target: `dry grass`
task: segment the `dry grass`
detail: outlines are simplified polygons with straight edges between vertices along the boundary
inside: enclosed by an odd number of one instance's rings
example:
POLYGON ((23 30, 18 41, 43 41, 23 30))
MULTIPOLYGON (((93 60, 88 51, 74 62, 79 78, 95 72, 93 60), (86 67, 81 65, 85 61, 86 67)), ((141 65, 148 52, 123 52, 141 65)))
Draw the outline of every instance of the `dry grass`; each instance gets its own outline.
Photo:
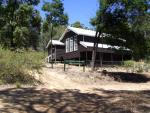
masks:
POLYGON ((0 47, 0 83, 3 84, 13 84, 17 82, 18 84, 18 82, 22 84, 31 84, 35 82, 38 82, 27 72, 35 70, 38 71, 43 65, 44 53, 40 52, 30 51, 21 51, 21 52, 4 49, 0 47))

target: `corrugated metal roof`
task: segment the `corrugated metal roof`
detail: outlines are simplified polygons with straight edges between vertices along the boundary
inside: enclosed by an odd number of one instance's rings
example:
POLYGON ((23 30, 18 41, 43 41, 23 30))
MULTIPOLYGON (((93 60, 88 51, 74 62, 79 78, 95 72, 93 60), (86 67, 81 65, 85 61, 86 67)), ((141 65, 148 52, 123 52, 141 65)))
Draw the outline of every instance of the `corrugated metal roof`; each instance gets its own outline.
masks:
MULTIPOLYGON (((130 49, 123 47, 116 46, 112 46, 107 44, 100 44, 99 42, 98 47, 99 48, 105 48, 106 49, 111 48, 119 50, 119 49, 123 48, 123 50, 132 51, 130 49)), ((86 42, 80 41, 80 44, 85 47, 87 48, 88 47, 94 47, 94 43, 90 42, 86 42)))
MULTIPOLYGON (((59 40, 61 41, 64 37, 65 35, 68 31, 72 31, 78 35, 88 36, 91 37, 95 37, 96 33, 96 31, 90 30, 79 28, 72 27, 68 26, 63 34, 60 38, 59 40)), ((105 36, 109 34, 103 33, 100 35, 101 38, 102 34, 104 38, 105 36)))
MULTIPOLYGON (((52 45, 59 45, 63 46, 65 44, 63 43, 58 40, 52 40, 52 45)), ((51 40, 50 40, 47 45, 46 47, 47 49, 50 44, 51 42, 51 40)))
POLYGON ((93 37, 95 37, 96 32, 92 30, 89 30, 80 28, 70 27, 69 25, 68 29, 74 32, 79 35, 83 35, 93 37))

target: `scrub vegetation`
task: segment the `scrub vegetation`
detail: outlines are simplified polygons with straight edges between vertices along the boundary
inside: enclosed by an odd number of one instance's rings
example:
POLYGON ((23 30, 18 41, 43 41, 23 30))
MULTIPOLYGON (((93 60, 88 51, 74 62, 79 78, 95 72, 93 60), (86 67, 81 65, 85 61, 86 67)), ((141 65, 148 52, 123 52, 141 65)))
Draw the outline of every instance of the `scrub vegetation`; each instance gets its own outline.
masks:
POLYGON ((30 74, 30 70, 36 70, 38 71, 43 65, 43 61, 44 57, 45 57, 43 52, 29 51, 11 51, 7 49, 4 49, 0 48, 0 83, 22 83, 26 84, 28 83, 30 84, 36 82, 36 80, 30 74))

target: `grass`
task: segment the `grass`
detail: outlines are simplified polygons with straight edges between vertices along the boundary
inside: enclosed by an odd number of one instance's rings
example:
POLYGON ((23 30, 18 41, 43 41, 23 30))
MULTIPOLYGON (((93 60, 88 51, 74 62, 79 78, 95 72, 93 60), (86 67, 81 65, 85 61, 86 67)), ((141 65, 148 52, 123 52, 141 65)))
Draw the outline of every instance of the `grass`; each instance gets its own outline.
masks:
POLYGON ((149 62, 143 62, 145 61, 141 62, 138 62, 131 60, 127 61, 124 61, 122 64, 122 66, 126 68, 127 69, 131 69, 133 73, 134 72, 139 73, 145 72, 149 72, 150 64, 149 62))
POLYGON ((30 51, 24 51, 20 52, 12 51, 0 48, 0 83, 4 84, 5 83, 20 83, 27 84, 31 83, 32 84, 34 80, 33 75, 32 77, 29 73, 29 71, 34 70, 39 70, 42 66, 43 65, 44 53, 40 52, 30 51))
POLYGON ((134 67, 135 61, 131 60, 127 60, 129 61, 124 61, 122 65, 123 65, 123 66, 128 68, 129 67, 134 67))

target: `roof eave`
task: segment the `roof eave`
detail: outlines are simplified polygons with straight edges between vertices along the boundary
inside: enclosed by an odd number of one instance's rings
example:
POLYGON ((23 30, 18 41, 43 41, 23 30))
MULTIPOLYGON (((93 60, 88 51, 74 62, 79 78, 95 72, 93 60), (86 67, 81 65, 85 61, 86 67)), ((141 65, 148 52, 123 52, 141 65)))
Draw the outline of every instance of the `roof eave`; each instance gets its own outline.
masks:
POLYGON ((68 27, 67 27, 62 35, 59 40, 60 42, 64 37, 65 35, 68 31, 69 30, 68 27))
POLYGON ((51 40, 49 40, 48 45, 47 43, 46 50, 48 48, 51 42, 51 40))
MULTIPOLYGON (((62 43, 63 44, 53 44, 53 39, 52 41, 52 45, 57 46, 57 45, 60 46, 66 46, 62 43)), ((47 45, 46 47, 47 49, 50 45, 51 44, 51 40, 50 40, 47 45)))

